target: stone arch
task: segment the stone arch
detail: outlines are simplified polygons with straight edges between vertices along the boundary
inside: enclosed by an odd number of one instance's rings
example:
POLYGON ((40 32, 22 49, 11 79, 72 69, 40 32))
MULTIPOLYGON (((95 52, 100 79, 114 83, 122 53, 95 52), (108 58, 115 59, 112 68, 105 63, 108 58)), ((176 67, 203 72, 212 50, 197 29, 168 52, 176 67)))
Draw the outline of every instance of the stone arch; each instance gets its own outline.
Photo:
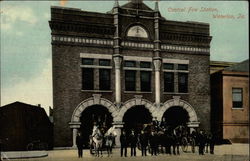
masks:
POLYGON ((164 113, 171 107, 175 106, 179 106, 184 108, 188 113, 189 117, 189 124, 192 124, 192 122, 194 123, 198 123, 198 118, 196 113, 194 109, 189 103, 185 101, 180 99, 180 97, 176 96, 174 96, 174 99, 169 100, 164 103, 160 110, 161 111, 156 114, 158 114, 157 116, 158 120, 162 118, 164 113))
POLYGON ((132 99, 131 99, 125 102, 121 108, 118 115, 115 119, 115 121, 121 122, 123 121, 123 117, 127 110, 137 105, 141 105, 145 106, 146 109, 148 109, 152 116, 153 117, 154 117, 154 113, 155 109, 153 103, 152 103, 149 101, 145 99, 140 98, 142 97, 137 97, 132 99))
POLYGON ((101 95, 97 94, 94 94, 93 97, 87 99, 81 102, 75 109, 72 115, 71 122, 72 123, 76 122, 80 122, 80 118, 82 113, 86 108, 91 106, 94 105, 101 105, 107 108, 108 110, 111 114, 113 118, 114 119, 118 114, 116 110, 116 106, 110 101, 104 98, 101 98, 101 95))

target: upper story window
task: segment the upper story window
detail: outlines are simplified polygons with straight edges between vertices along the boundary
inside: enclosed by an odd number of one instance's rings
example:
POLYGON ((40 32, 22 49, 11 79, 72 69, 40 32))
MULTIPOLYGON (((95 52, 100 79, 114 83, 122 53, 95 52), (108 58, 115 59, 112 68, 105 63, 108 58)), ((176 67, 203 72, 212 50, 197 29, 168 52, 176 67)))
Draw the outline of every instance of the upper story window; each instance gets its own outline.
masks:
POLYGON ((82 65, 93 65, 94 63, 94 59, 84 58, 82 58, 82 65))
POLYGON ((136 67, 136 62, 134 61, 125 61, 124 64, 125 67, 136 67))
POLYGON ((174 64, 170 63, 164 63, 163 66, 164 69, 173 70, 174 68, 174 64))
POLYGON ((164 92, 174 92, 174 73, 172 72, 164 72, 164 92))
POLYGON ((111 82, 111 70, 109 69, 99 69, 99 89, 102 90, 110 90, 111 82))
POLYGON ((188 73, 178 73, 178 92, 181 93, 188 93, 188 73))
POLYGON ((147 38, 148 38, 148 34, 145 29, 140 26, 134 26, 130 28, 129 29, 127 35, 127 36, 132 37, 147 38))
POLYGON ((82 89, 85 90, 93 90, 94 88, 94 69, 92 68, 82 68, 82 89))
POLYGON ((232 100, 233 108, 243 108, 243 89, 241 88, 233 88, 232 91, 232 100))
POLYGON ((188 70, 188 65, 186 64, 178 64, 178 70, 188 70))
POLYGON ((125 90, 128 91, 136 91, 136 71, 132 70, 126 70, 125 73, 125 90))
POLYGON ((151 72, 149 71, 141 71, 140 74, 141 91, 151 91, 151 72))
POLYGON ((82 73, 82 90, 110 90, 111 88, 111 68, 112 70, 111 64, 111 60, 109 59, 98 59, 100 60, 89 58, 83 58, 81 59, 82 63, 81 67, 82 73))
POLYGON ((151 68, 151 62, 140 62, 140 68, 151 68))
POLYGON ((110 60, 106 59, 100 59, 99 61, 99 65, 102 66, 110 66, 111 62, 110 60))

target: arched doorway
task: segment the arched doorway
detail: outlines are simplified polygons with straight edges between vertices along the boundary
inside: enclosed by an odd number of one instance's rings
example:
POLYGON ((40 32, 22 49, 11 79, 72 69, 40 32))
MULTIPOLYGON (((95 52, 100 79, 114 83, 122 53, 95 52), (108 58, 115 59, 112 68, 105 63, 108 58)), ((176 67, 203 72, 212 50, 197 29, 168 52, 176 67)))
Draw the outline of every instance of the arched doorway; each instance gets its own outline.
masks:
POLYGON ((124 129, 128 135, 130 133, 132 129, 136 132, 134 133, 139 133, 142 129, 144 124, 148 124, 152 122, 152 118, 151 114, 147 108, 144 108, 146 107, 142 105, 138 105, 133 107, 129 109, 128 109, 124 115, 123 119, 124 125, 124 129))
POLYGON ((82 134, 83 140, 84 145, 88 145, 89 139, 89 137, 92 133, 92 131, 94 123, 95 122, 106 129, 106 130, 112 126, 112 123, 113 119, 111 114, 106 107, 105 107, 101 105, 94 105, 87 107, 82 113, 80 119, 81 125, 79 129, 79 130, 82 134))
POLYGON ((166 122, 166 124, 171 131, 173 129, 180 125, 187 125, 187 124, 189 121, 189 115, 187 111, 182 107, 178 106, 174 106, 169 108, 164 112, 162 119, 162 120, 166 122))

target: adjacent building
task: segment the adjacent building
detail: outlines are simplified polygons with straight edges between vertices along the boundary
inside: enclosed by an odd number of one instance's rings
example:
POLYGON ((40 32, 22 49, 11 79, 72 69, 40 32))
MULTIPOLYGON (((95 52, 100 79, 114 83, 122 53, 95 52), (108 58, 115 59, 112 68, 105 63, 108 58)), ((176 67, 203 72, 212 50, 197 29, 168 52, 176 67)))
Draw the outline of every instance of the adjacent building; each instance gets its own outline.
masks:
POLYGON ((210 61, 210 74, 212 74, 216 72, 224 69, 225 68, 229 67, 233 65, 235 65, 238 63, 236 62, 232 62, 218 61, 210 61))
MULTIPOLYGON (((39 143, 43 144, 45 146, 41 148, 52 149, 53 145, 53 125, 50 121, 44 109, 39 106, 36 106, 20 102, 13 102, 15 103, 8 104, 4 106, 0 107, 0 138, 1 142, 2 150, 7 151, 27 151, 28 144, 36 142, 37 143, 33 148, 37 150, 39 143)), ((40 150, 46 150, 42 149, 40 150)))
POLYGON ((227 139, 233 142, 249 142, 249 60, 241 62, 211 74, 211 106, 212 130, 222 139, 227 139))
POLYGON ((155 8, 151 9, 140 0, 132 0, 122 6, 115 0, 113 8, 106 13, 88 12, 80 9, 60 7, 51 7, 51 19, 49 23, 51 29, 53 70, 53 98, 54 142, 55 146, 75 146, 75 140, 77 132, 82 132, 87 144, 94 122, 103 122, 107 128, 114 126, 117 134, 116 143, 119 147, 119 136, 122 128, 129 132, 132 128, 137 131, 145 124, 150 123, 154 117, 159 121, 165 119, 170 126, 174 127, 181 124, 187 125, 190 129, 201 128, 210 131, 210 44, 211 38, 210 33, 210 27, 208 23, 194 22, 189 21, 183 22, 169 20, 161 16, 157 2, 155 2, 155 8))

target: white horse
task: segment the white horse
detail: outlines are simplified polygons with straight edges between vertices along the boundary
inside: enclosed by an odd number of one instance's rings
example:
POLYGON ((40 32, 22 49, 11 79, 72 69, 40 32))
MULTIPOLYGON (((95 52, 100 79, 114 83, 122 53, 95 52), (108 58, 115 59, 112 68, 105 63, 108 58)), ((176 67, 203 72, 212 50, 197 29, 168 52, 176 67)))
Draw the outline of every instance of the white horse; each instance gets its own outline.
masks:
POLYGON ((92 135, 90 139, 90 143, 92 144, 93 143, 95 151, 95 155, 99 157, 99 152, 101 152, 101 157, 102 155, 102 150, 103 136, 99 128, 95 126, 94 126, 92 135))
POLYGON ((105 133, 104 137, 105 135, 105 144, 107 148, 108 157, 109 156, 110 156, 112 152, 112 146, 113 148, 115 137, 118 135, 116 135, 114 127, 112 127, 105 133))

